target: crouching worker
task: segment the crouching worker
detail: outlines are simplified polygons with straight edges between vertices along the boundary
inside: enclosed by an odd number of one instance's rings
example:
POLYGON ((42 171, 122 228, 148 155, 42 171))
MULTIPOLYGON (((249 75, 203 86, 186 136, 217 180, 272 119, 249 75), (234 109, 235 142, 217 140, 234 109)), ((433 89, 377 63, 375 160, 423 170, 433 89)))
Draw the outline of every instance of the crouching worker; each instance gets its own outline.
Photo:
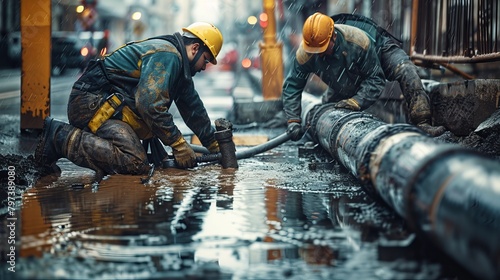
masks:
POLYGON ((447 130, 442 126, 433 126, 430 102, 430 98, 425 91, 416 66, 401 47, 401 43, 387 31, 379 26, 372 20, 363 16, 354 14, 338 14, 331 17, 337 23, 356 27, 366 32, 369 37, 376 46, 380 62, 386 78, 390 81, 397 81, 401 88, 408 110, 409 122, 413 124, 431 136, 435 137, 442 134, 447 130))
POLYGON ((68 104, 68 114, 69 124, 47 117, 44 121, 44 127, 35 154, 35 163, 46 172, 56 168, 55 163, 60 158, 66 158, 77 165, 95 170, 98 179, 107 174, 147 174, 150 169, 146 151, 140 141, 156 137, 171 148, 178 167, 191 168, 197 165, 195 153, 175 124, 169 109, 174 101, 186 125, 198 136, 202 144, 212 153, 219 152, 219 147, 214 135, 215 130, 211 123, 206 110, 194 86, 192 78, 196 73, 206 69, 208 63, 217 64, 216 58, 223 44, 222 34, 214 25, 202 22, 196 22, 183 29, 183 35, 177 32, 172 35, 166 35, 135 42, 127 43, 102 59, 91 62, 82 75, 73 85, 68 104))
POLYGON ((304 133, 301 116, 302 110, 301 106, 302 93, 311 73, 316 74, 329 88, 328 92, 333 93, 322 100, 323 104, 332 103, 334 107, 358 111, 367 109, 379 98, 386 83, 385 77, 377 55, 375 46, 370 40, 366 33, 356 27, 336 25, 332 19, 326 15, 317 12, 307 18, 303 26, 302 37, 302 42, 297 51, 291 68, 283 84, 283 108, 288 120, 287 132, 293 142, 301 139, 304 133))

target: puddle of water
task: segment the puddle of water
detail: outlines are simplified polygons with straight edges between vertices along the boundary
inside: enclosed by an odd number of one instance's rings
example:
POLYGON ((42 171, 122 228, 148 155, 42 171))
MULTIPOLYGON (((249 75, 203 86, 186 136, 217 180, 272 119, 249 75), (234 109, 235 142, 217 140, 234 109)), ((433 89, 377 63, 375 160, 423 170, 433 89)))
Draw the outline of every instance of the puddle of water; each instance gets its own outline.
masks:
POLYGON ((329 162, 317 162, 311 168, 311 163, 292 154, 296 149, 284 146, 264 154, 240 161, 238 170, 223 170, 217 165, 207 165, 190 171, 171 169, 157 170, 148 184, 142 184, 139 176, 116 175, 107 177, 99 186, 91 186, 93 172, 76 169, 67 162, 62 162, 63 175, 54 182, 46 178, 24 193, 19 217, 22 222, 19 271, 23 278, 101 278, 182 279, 189 277, 196 279, 403 279, 438 279, 442 274, 441 267, 434 262, 404 260, 416 255, 412 246, 415 236, 407 231, 402 221, 389 210, 366 195, 349 174, 341 173, 329 162))

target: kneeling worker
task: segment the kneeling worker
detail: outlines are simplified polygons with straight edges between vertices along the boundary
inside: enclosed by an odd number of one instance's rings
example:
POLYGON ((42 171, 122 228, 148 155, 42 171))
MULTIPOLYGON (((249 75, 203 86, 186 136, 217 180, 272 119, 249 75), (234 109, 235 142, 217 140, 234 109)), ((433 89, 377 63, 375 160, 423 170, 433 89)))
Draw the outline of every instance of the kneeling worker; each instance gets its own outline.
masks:
POLYGON ((196 22, 183 29, 182 35, 177 32, 171 35, 160 36, 126 44, 99 60, 91 62, 78 80, 73 85, 68 104, 68 124, 49 117, 44 120, 44 127, 35 154, 35 163, 46 171, 56 168, 55 163, 60 158, 66 158, 77 165, 95 170, 98 179, 107 174, 147 174, 150 168, 146 152, 140 141, 157 137, 163 144, 171 147, 178 166, 182 168, 191 168, 197 165, 195 153, 175 124, 169 109, 174 101, 186 125, 198 136, 203 146, 213 153, 218 152, 219 148, 214 136, 215 130, 212 125, 206 110, 194 86, 192 78, 196 73, 206 69, 208 63, 217 64, 216 58, 223 44, 223 37, 218 28, 211 24, 203 22, 196 22))

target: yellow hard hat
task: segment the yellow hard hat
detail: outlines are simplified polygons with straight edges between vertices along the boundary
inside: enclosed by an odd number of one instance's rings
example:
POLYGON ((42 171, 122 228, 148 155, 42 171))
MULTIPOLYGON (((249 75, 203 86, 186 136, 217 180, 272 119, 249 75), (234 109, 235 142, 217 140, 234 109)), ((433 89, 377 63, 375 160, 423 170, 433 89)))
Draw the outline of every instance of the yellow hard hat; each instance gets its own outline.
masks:
POLYGON ((323 14, 317 12, 307 18, 303 26, 302 37, 302 44, 305 51, 309 53, 320 53, 324 52, 327 48, 330 40, 334 31, 334 22, 332 18, 323 14))
POLYGON ((196 22, 186 27, 181 29, 185 32, 188 32, 201 39, 208 48, 213 55, 213 59, 212 63, 217 64, 216 58, 220 51, 223 43, 223 37, 221 33, 217 27, 212 24, 204 22, 196 22))

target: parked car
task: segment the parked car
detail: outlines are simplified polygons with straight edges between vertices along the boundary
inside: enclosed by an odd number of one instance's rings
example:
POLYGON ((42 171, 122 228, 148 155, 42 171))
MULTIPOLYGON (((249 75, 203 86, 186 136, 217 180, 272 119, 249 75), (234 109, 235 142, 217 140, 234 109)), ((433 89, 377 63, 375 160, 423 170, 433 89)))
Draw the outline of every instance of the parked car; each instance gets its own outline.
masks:
POLYGON ((84 69, 85 58, 82 54, 81 49, 82 47, 80 42, 77 37, 65 34, 53 34, 52 37, 51 62, 51 73, 55 76, 60 75, 64 73, 66 69, 73 68, 84 69))
POLYGON ((92 32, 86 31, 79 33, 78 38, 81 48, 80 52, 83 57, 83 60, 81 69, 83 70, 92 59, 99 58, 103 56, 108 52, 109 44, 109 33, 106 29, 106 31, 96 31, 92 32))
POLYGON ((261 70, 261 51, 258 45, 251 45, 247 50, 244 55, 242 60, 241 61, 242 68, 250 71, 251 70, 261 70))
POLYGON ((21 63, 21 36, 20 32, 10 32, 7 36, 7 47, 8 63, 13 67, 19 67, 21 63))
POLYGON ((224 43, 218 55, 217 59, 218 63, 217 65, 209 64, 208 63, 206 71, 236 71, 239 55, 236 43, 232 42, 224 43))
MULTIPOLYGON (((84 67, 85 59, 81 52, 82 44, 79 38, 73 32, 53 32, 51 40, 51 73, 55 76, 63 74, 67 68, 77 68, 81 69, 84 67)), ((8 56, 11 66, 16 67, 21 67, 21 36, 20 32, 11 32, 8 37, 9 43, 8 56)))

